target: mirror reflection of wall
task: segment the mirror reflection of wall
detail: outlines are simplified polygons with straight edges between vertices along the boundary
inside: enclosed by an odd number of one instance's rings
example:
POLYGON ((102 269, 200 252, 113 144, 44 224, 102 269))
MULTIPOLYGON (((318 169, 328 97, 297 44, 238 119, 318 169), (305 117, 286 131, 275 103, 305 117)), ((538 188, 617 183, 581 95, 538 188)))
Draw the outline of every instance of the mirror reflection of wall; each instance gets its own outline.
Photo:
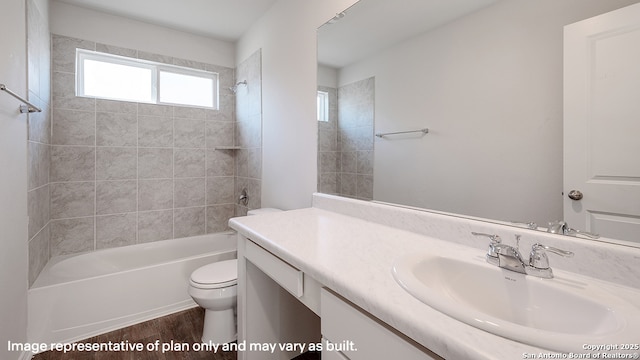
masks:
POLYGON ((335 71, 323 67, 323 76, 319 76, 318 96, 320 109, 323 96, 328 102, 328 109, 326 121, 318 118, 318 183, 320 192, 338 195, 365 200, 373 200, 373 162, 374 100, 374 78, 368 78, 338 87, 336 86, 335 71))
MULTIPOLYGON (((430 128, 430 133, 424 137, 401 139, 375 139, 373 163, 373 199, 388 202, 502 221, 533 221, 545 227, 548 221, 563 219, 563 138, 563 26, 634 3, 639 0, 542 0, 476 1, 479 7, 419 34, 413 34, 374 52, 352 54, 353 58, 340 64, 325 54, 338 39, 354 38, 360 42, 350 48, 342 44, 338 53, 345 57, 362 44, 383 40, 394 27, 391 19, 422 19, 425 23, 439 11, 416 7, 427 3, 410 0, 398 0, 377 20, 367 22, 379 8, 391 2, 376 0, 362 0, 346 11, 344 19, 319 29, 318 36, 319 63, 331 63, 336 76, 335 89, 375 76, 375 133, 430 128), (348 26, 349 21, 357 22, 358 26, 348 26), (340 26, 349 32, 341 34, 340 26)), ((456 6, 475 3, 470 0, 456 2, 456 6)), ((442 5, 454 2, 436 1, 442 5)))

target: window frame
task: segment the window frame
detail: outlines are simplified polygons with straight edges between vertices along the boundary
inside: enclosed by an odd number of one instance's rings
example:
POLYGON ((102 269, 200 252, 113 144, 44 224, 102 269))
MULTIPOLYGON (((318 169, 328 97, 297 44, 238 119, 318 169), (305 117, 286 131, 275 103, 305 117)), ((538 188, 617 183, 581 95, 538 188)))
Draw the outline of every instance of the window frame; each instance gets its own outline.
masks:
POLYGON ((127 57, 106 53, 82 49, 76 49, 76 75, 75 88, 76 96, 82 97, 121 101, 190 107, 219 110, 219 74, 214 72, 172 65, 127 57), (152 73, 151 94, 151 101, 148 102, 129 99, 86 95, 84 91, 84 60, 91 60, 146 69, 150 69, 152 73), (212 102, 213 106, 209 107, 210 106, 177 103, 160 101, 160 94, 162 90, 162 85, 160 79, 161 72, 198 77, 212 80, 212 102))
POLYGON ((329 94, 327 91, 317 90, 317 122, 329 122, 329 94))

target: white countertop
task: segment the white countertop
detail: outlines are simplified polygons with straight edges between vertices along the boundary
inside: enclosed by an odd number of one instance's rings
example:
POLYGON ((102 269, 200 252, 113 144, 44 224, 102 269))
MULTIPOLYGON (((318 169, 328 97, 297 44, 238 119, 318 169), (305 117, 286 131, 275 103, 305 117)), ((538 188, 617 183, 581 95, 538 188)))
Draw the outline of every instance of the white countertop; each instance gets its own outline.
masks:
MULTIPOLYGON (((309 208, 297 210, 231 219, 230 226, 244 236, 250 239, 373 315, 446 359, 523 359, 528 354, 554 354, 549 351, 506 339, 475 328, 452 318, 426 305, 413 297, 398 285, 392 275, 393 261, 404 254, 421 252, 434 253, 476 252, 479 257, 485 256, 481 250, 386 226, 317 208, 309 208)), ((575 353, 585 353, 583 349, 576 349, 575 353)))

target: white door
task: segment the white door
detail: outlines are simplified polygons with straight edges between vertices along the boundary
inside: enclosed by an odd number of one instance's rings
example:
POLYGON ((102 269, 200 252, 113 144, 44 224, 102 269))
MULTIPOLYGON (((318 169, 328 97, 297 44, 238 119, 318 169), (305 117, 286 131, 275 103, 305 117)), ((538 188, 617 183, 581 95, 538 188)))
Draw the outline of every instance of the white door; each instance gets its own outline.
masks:
POLYGON ((571 228, 595 232, 607 237, 640 243, 640 3, 566 26, 564 33, 564 218, 571 228), (568 195, 573 189, 578 191, 584 196, 579 200, 571 200, 568 195))

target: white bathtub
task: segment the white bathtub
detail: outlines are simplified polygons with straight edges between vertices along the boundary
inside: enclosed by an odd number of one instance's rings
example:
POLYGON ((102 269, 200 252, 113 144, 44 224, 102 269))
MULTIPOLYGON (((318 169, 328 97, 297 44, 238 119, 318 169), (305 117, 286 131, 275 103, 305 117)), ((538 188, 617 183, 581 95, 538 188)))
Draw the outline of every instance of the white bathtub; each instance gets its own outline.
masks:
POLYGON ((192 271, 203 265, 217 261, 236 258, 236 233, 229 232, 155 242, 103 250, 80 254, 54 257, 47 264, 28 292, 28 342, 33 343, 54 343, 75 341, 196 306, 187 291, 189 278, 192 271))

